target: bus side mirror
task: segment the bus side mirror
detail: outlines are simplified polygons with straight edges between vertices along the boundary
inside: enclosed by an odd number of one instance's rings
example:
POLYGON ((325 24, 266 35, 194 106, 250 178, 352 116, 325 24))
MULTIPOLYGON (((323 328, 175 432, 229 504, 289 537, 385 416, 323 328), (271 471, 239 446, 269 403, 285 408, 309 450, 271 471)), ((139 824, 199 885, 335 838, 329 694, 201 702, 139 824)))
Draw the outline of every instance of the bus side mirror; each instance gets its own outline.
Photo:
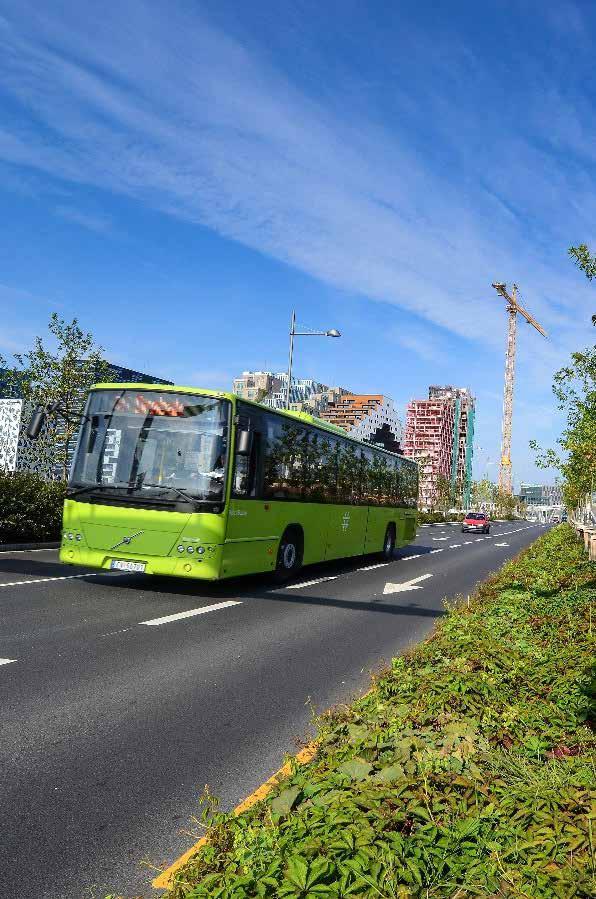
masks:
POLYGON ((38 438, 43 427, 46 421, 46 411, 42 405, 37 405, 32 415, 27 428, 26 433, 27 438, 34 440, 38 438))
POLYGON ((241 430, 237 432, 236 447, 236 453, 240 456, 250 456, 252 449, 254 432, 247 430, 241 430))

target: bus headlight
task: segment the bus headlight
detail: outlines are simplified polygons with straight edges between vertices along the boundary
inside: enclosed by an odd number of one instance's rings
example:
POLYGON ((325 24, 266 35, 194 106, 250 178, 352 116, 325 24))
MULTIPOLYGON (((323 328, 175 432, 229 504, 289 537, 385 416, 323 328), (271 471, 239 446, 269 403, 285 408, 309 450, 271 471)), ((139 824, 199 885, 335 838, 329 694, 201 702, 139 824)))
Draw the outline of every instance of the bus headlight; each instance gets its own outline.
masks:
POLYGON ((194 547, 190 545, 187 548, 187 552, 191 554, 194 553, 194 547))
POLYGON ((199 546, 197 549, 197 553, 202 554, 205 552, 205 548, 203 546, 199 546))
POLYGON ((82 539, 82 535, 81 534, 77 534, 76 536, 76 540, 79 541, 83 540, 82 539))
POLYGON ((177 552, 183 553, 185 549, 186 548, 182 545, 178 545, 177 550, 179 551, 177 552))

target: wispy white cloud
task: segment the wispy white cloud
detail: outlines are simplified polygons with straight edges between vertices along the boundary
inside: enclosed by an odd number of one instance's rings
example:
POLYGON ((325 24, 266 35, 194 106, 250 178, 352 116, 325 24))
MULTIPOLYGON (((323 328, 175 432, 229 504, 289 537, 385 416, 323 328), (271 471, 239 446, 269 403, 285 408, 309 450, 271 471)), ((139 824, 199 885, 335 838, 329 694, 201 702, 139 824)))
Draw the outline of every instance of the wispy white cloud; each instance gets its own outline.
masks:
MULTIPOLYGON (((87 184, 127 196, 179 218, 195 222, 349 292, 402 307, 432 324, 430 329, 410 327, 397 342, 429 363, 441 364, 448 358, 437 327, 504 355, 506 315, 490 284, 493 278, 519 280, 529 307, 553 335, 548 343, 533 332, 519 332, 518 392, 542 399, 549 391, 550 375, 571 349, 591 339, 586 324, 592 305, 592 289, 563 265, 567 241, 590 238, 596 218, 596 198, 590 187, 596 133, 581 95, 566 96, 559 82, 520 54, 516 95, 505 78, 500 87, 488 82, 490 69, 455 38, 448 45, 419 33, 410 35, 413 57, 428 60, 434 86, 420 106, 406 91, 397 92, 392 111, 397 122, 415 116, 449 158, 447 166, 424 163, 405 127, 390 128, 372 120, 366 89, 359 101, 322 91, 316 99, 273 64, 265 48, 215 29, 199 11, 135 0, 106 12, 93 3, 38 5, 7 0, 5 18, 0 20, 0 88, 23 110, 0 128, 0 159, 69 183, 87 184), (561 264, 553 262, 553 246, 559 248, 561 264), (470 99, 461 92, 474 83, 470 99), (537 143, 529 127, 543 136, 537 143)), ((64 203, 61 215, 100 231, 109 226, 64 203)), ((227 387, 232 372, 191 372, 187 379, 227 387)), ((398 85, 400 73, 388 70, 398 85)), ((498 402, 493 430, 497 435, 498 402)))
MULTIPOLYGON (((514 277, 529 289, 528 304, 554 335, 550 345, 537 342, 526 354, 529 365, 555 368, 580 335, 591 304, 590 288, 552 264, 550 245, 558 240, 563 254, 567 235, 585 233, 596 211, 596 199, 583 192, 584 201, 571 210, 562 199, 579 196, 590 175, 581 165, 561 166, 547 145, 539 147, 519 127, 512 139, 487 106, 480 134, 477 108, 469 101, 454 113, 457 100, 441 84, 458 89, 472 73, 479 83, 475 97, 482 97, 488 72, 470 49, 455 43, 450 52, 430 46, 424 35, 413 35, 418 56, 429 60, 436 86, 423 108, 453 162, 445 170, 423 164, 405 129, 384 128, 367 115, 364 103, 342 112, 336 98, 314 99, 273 66, 265 50, 216 30, 199 11, 132 0, 124 8, 113 6, 108 17, 96 4, 36 6, 8 1, 0 29, 4 51, 0 60, 0 86, 24 110, 0 130, 0 158, 67 181, 88 184, 130 196, 170 214, 202 225, 352 293, 395 304, 456 335, 479 340, 496 353, 503 349, 505 318, 489 285, 491 279, 514 277)), ((549 113, 551 146, 572 142, 576 149, 596 144, 590 123, 569 127, 570 116, 580 117, 543 72, 537 96, 528 114, 535 124, 549 113)), ((415 104, 402 93, 395 114, 416 115, 415 104)), ((527 103, 522 90, 510 102, 512 119, 527 103)), ((424 351, 422 339, 413 332, 406 340, 424 351)))
POLYGON ((425 328, 413 325, 394 330, 393 335, 395 342, 421 359, 434 365, 438 366, 449 361, 450 355, 446 340, 438 337, 425 328))
POLYGON ((111 219, 105 216, 89 213, 79 209, 65 205, 60 205, 55 208, 56 215, 74 224, 79 225, 89 230, 101 233, 106 233, 110 231, 112 227, 111 219))

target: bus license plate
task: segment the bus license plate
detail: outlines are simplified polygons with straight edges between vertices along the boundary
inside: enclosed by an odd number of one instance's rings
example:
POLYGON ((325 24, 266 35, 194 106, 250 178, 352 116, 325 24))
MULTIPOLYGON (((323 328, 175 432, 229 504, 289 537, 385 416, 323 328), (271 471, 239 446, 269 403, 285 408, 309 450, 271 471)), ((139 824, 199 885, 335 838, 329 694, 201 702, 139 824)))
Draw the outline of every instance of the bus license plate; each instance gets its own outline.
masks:
POLYGON ((126 560, 111 560, 111 569, 133 572, 144 572, 147 564, 143 562, 137 562, 126 560))

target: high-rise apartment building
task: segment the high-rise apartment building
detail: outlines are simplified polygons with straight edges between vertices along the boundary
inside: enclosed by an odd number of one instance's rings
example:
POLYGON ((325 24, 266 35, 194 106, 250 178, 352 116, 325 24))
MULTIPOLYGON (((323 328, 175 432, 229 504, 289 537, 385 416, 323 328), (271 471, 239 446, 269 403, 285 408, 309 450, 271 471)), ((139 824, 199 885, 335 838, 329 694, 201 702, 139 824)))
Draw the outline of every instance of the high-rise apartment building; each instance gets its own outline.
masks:
MULTIPOLYGON (((233 392, 241 398, 259 402, 271 408, 286 409, 287 372, 253 371, 246 371, 233 380, 233 392)), ((301 411, 316 415, 338 396, 347 393, 346 388, 330 387, 310 378, 292 378, 290 393, 290 410, 301 411)))
POLYGON ((403 435, 403 426, 391 399, 383 395, 349 394, 345 393, 332 402, 318 414, 321 418, 348 431, 352 435, 395 452, 401 451, 401 442, 403 435))
POLYGON ((438 480, 440 476, 450 483, 453 500, 460 494, 463 507, 469 506, 471 493, 475 403, 470 391, 465 388, 430 386, 427 400, 415 400, 408 403, 403 453, 417 460, 420 467, 420 480, 419 501, 421 508, 434 508, 438 499, 438 480))
POLYGON ((244 399, 260 402, 267 396, 280 390, 282 385, 281 375, 266 371, 244 371, 241 376, 233 379, 233 393, 244 399))
MULTIPOLYGON (((391 399, 382 395, 357 395, 342 387, 329 387, 311 378, 299 379, 292 378, 289 407, 294 411, 305 412, 340 426, 357 437, 395 452, 401 451, 400 442, 403 436, 403 424, 396 412, 391 399)), ((287 372, 260 372, 244 371, 242 376, 234 379, 233 392, 246 399, 258 401, 273 409, 286 409, 287 372)))

